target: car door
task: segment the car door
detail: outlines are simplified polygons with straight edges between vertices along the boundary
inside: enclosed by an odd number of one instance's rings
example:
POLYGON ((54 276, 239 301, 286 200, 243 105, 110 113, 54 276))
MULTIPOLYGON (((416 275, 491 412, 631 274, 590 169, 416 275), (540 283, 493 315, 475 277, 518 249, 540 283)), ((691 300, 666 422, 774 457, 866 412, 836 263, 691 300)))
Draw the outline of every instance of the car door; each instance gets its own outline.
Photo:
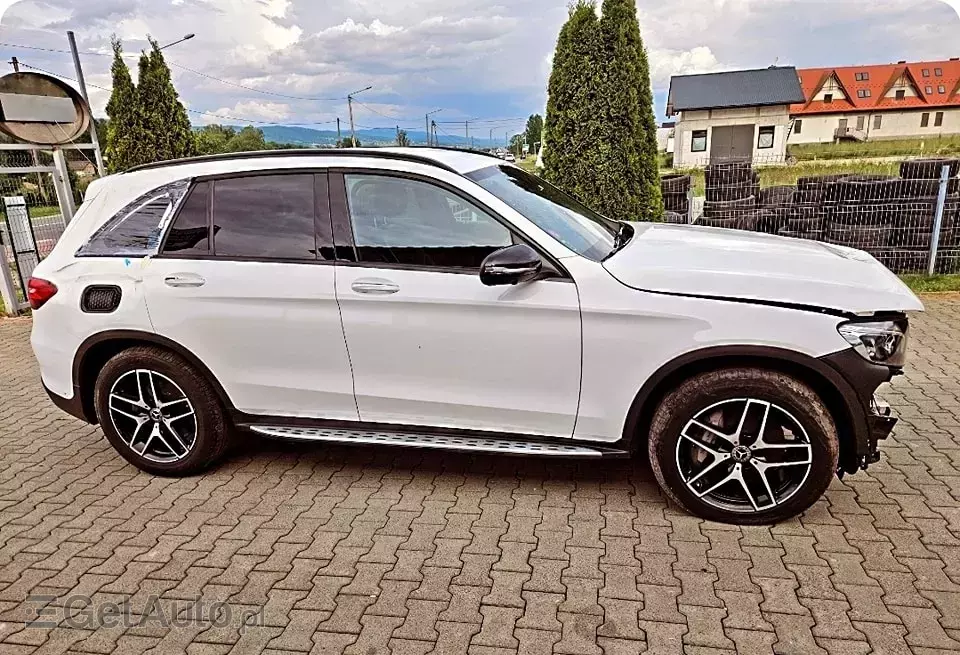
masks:
POLYGON ((338 255, 336 288, 353 372, 359 418, 365 422, 570 437, 575 423, 580 386, 581 328, 577 288, 571 279, 557 270, 555 277, 513 286, 485 286, 479 279, 479 266, 485 255, 524 239, 458 189, 426 178, 360 170, 331 173, 331 198, 338 255))
POLYGON ((144 276, 149 313, 155 330, 193 353, 212 370, 237 409, 248 414, 358 420, 350 370, 335 294, 333 255, 326 173, 305 172, 248 174, 197 180, 164 239, 160 254, 149 263, 144 276))

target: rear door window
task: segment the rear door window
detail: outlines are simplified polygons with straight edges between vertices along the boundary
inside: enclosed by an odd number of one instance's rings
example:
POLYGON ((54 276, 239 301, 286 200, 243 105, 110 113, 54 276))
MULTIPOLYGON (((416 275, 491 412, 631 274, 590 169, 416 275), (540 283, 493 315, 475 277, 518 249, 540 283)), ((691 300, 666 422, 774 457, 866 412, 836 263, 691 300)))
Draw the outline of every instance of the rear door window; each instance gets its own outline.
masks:
POLYGON ((213 184, 213 250, 216 257, 294 260, 317 260, 317 242, 315 222, 316 206, 313 174, 292 174, 254 175, 216 180, 213 184))
POLYGON ((207 182, 200 182, 194 186, 181 207, 167 236, 163 248, 163 253, 175 256, 208 255, 210 250, 209 227, 209 193, 211 184, 207 182))

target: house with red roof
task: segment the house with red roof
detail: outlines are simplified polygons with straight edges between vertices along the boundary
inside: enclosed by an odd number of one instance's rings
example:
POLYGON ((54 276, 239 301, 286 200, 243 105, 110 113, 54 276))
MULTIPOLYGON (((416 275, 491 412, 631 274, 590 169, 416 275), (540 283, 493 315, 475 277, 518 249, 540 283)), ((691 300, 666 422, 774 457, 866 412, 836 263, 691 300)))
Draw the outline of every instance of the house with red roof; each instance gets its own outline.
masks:
POLYGON ((797 71, 804 97, 804 102, 791 105, 790 112, 793 122, 788 144, 828 142, 847 139, 859 141, 904 138, 936 138, 941 136, 960 134, 960 57, 947 60, 909 63, 904 60, 894 64, 801 69, 797 71))

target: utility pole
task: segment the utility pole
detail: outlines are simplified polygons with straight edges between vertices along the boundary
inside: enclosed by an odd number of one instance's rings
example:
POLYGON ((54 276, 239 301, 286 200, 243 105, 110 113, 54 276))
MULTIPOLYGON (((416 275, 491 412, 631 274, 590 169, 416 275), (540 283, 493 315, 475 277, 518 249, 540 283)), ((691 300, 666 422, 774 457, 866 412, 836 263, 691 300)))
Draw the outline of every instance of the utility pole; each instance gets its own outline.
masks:
POLYGON ((355 125, 352 106, 353 96, 357 95, 372 88, 372 86, 369 86, 347 95, 351 134, 351 146, 356 147, 355 125))
POLYGON ((91 140, 94 150, 96 165, 99 176, 103 177, 106 173, 95 122, 93 117, 88 94, 76 44, 75 36, 73 31, 67 31, 67 35, 70 48, 82 97, 87 104, 91 113, 90 126, 90 134, 91 140))
POLYGON ((470 138, 469 133, 469 120, 465 121, 465 141, 469 141, 470 138))
POLYGON ((400 142, 400 129, 398 124, 396 127, 396 132, 397 146, 401 145, 400 142))
POLYGON ((435 120, 432 120, 431 123, 432 136, 433 146, 439 146, 439 144, 436 132, 437 132, 437 129, 435 120))
POLYGON ((340 119, 339 117, 336 118, 337 130, 337 147, 341 147, 340 146, 342 142, 341 134, 340 119))
POLYGON ((20 71, 18 58, 14 55, 9 62, 11 64, 13 68, 15 73, 19 73, 20 71))
POLYGON ((431 146, 431 129, 430 116, 443 110, 442 108, 425 113, 425 123, 426 131, 427 147, 431 146))

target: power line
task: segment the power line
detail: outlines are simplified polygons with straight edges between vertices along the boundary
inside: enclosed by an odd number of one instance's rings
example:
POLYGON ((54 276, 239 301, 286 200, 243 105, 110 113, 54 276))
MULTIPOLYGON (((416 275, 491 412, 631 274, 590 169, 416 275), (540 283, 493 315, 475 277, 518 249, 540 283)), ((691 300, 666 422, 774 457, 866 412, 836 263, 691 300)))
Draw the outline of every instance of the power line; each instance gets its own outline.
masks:
MULTIPOLYGON (((264 125, 289 126, 316 125, 332 124, 337 121, 333 120, 314 122, 306 121, 294 123, 282 123, 245 118, 193 109, 184 107, 187 112, 211 117, 223 120, 231 120, 264 125)), ((76 82, 76 79, 62 74, 46 70, 42 68, 21 62, 22 66, 50 75, 71 81, 76 82)), ((88 86, 112 93, 112 89, 88 82, 88 86)))
POLYGON ((170 65, 202 77, 219 82, 223 84, 250 91, 272 96, 290 99, 328 102, 345 100, 347 96, 329 97, 325 98, 319 97, 299 96, 286 94, 260 89, 229 81, 186 67, 171 60, 167 60, 170 65))
MULTIPOLYGON (((347 96, 330 97, 324 98, 320 97, 302 96, 281 93, 248 86, 227 80, 187 67, 172 60, 166 59, 167 63, 175 67, 204 78, 212 80, 230 86, 262 94, 289 99, 331 102, 345 100, 347 96)), ((0 46, 56 53, 71 54, 69 50, 37 47, 20 44, 0 43, 0 46)), ((82 51, 78 54, 93 56, 105 56, 112 57, 113 53, 106 53, 91 51, 82 51)), ((132 53, 125 53, 120 56, 136 58, 140 56, 132 53)))

